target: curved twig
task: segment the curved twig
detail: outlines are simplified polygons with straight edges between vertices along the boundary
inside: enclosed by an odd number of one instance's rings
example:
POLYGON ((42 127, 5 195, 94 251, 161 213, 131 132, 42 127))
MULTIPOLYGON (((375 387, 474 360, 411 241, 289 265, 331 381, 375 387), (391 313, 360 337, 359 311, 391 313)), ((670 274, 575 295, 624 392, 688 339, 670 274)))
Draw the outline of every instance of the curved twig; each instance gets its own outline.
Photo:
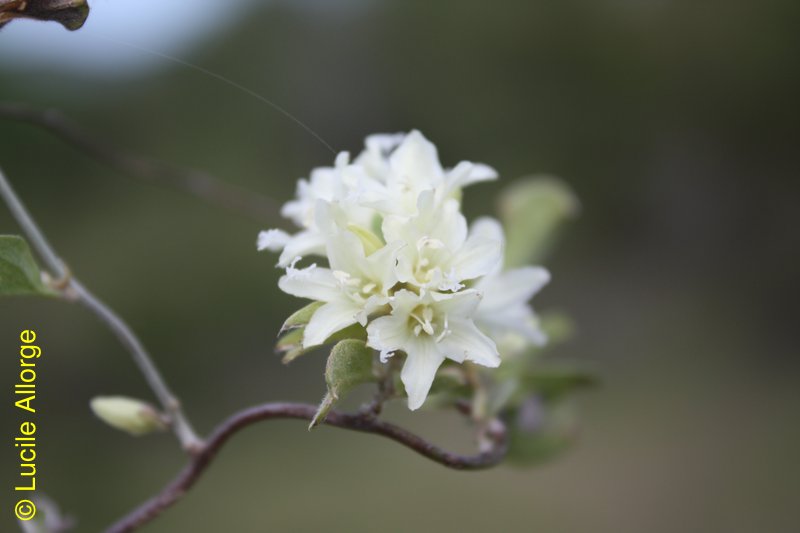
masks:
POLYGON ((46 129, 85 153, 131 177, 154 183, 161 183, 196 196, 213 205, 237 212, 257 221, 280 227, 287 223, 279 216, 279 206, 272 198, 228 183, 203 171, 178 167, 156 160, 128 153, 91 134, 56 109, 41 109, 24 104, 7 102, 0 102, 0 117, 27 123, 46 129))
POLYGON ((66 299, 78 301, 90 310, 106 324, 129 352, 164 409, 170 416, 174 432, 187 452, 191 452, 201 446, 200 442, 175 395, 167 385, 159 370, 139 339, 128 325, 112 310, 95 296, 73 276, 58 255, 28 211, 1 170, 0 171, 0 197, 4 200, 33 247, 41 257, 49 270, 51 279, 55 280, 53 285, 58 287, 66 299))
MULTIPOLYGON (((220 424, 207 440, 203 448, 191 459, 189 464, 156 496, 148 500, 107 529, 105 533, 125 533, 133 531, 153 519, 166 509, 177 502, 195 483, 208 467, 224 444, 237 432, 248 426, 264 420, 287 418, 312 420, 318 408, 311 404, 289 403, 267 403, 238 412, 220 424)), ((506 431, 501 422, 497 421, 490 434, 493 447, 476 455, 468 456, 456 454, 435 446, 421 437, 391 423, 385 422, 367 414, 348 414, 332 411, 323 423, 336 427, 378 435, 391 439, 438 463, 450 468, 462 470, 474 470, 487 468, 497 465, 505 456, 507 449, 506 431)))

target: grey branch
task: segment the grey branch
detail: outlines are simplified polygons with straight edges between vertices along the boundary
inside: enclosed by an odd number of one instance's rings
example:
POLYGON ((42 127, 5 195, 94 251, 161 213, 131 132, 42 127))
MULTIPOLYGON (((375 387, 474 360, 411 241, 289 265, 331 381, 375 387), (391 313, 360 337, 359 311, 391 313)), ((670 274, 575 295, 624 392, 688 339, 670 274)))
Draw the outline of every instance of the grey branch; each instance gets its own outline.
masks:
POLYGON ((278 227, 287 224, 279 215, 279 205, 269 197, 223 181, 204 171, 182 168, 156 160, 132 154, 121 150, 97 136, 91 134, 56 109, 41 109, 24 104, 5 102, 0 102, 0 118, 29 123, 48 130, 88 155, 130 177, 144 181, 168 186, 200 198, 210 204, 239 213, 256 221, 278 227))
POLYGON ((184 414, 177 399, 168 387, 154 363, 142 344, 128 325, 115 313, 97 298, 76 279, 70 273, 16 194, 0 169, 0 193, 25 234, 54 277, 59 278, 52 284, 59 288, 66 297, 79 301, 105 323, 129 352, 156 396, 169 416, 174 430, 184 449, 192 453, 201 447, 201 443, 184 414))
MULTIPOLYGON (((209 466, 220 450, 232 436, 244 428, 259 422, 274 419, 293 419, 312 420, 317 410, 316 405, 293 403, 267 403, 238 412, 220 424, 208 438, 200 451, 192 457, 188 465, 158 494, 145 502, 107 529, 105 533, 127 533, 135 530, 152 520, 178 501, 198 480, 209 466)), ((478 454, 470 456, 456 454, 442 449, 403 428, 380 420, 366 413, 350 414, 331 411, 323 423, 332 426, 381 436, 393 440, 446 467, 461 470, 475 470, 488 468, 497 465, 505 457, 507 450, 507 439, 505 427, 499 420, 494 420, 488 435, 491 439, 492 447, 478 454)))

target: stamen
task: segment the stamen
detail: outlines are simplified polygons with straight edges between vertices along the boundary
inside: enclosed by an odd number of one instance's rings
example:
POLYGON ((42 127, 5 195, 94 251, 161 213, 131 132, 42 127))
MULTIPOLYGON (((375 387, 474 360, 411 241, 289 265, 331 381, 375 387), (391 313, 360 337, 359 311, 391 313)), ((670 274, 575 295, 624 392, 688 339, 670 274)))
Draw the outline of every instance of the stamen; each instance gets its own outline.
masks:
POLYGON ((435 342, 438 343, 442 340, 447 336, 451 334, 451 330, 449 330, 448 316, 449 315, 445 314, 444 319, 443 329, 439 336, 435 339, 435 342))

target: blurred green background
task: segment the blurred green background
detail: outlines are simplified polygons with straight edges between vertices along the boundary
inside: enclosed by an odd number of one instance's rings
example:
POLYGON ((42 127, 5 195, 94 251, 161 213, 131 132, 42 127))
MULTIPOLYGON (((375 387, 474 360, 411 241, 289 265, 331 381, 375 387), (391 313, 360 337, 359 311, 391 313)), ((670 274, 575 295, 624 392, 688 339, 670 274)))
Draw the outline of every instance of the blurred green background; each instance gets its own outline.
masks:
MULTIPOLYGON (((171 1, 163 15, 154 3, 95 1, 86 28, 71 35, 56 25, 20 21, 0 31, 0 99, 57 108, 120 148, 202 170, 284 202, 292 195, 296 179, 334 158, 320 142, 269 106, 202 73, 109 39, 118 38, 190 61, 242 84, 289 110, 335 147, 357 153, 366 134, 419 128, 435 143, 446 166, 467 158, 497 167, 501 182, 467 189, 465 206, 471 215, 492 214, 498 188, 527 173, 546 172, 564 177, 581 198, 582 210, 547 263, 554 280, 536 300, 538 310, 567 310, 577 322, 577 336, 551 356, 577 362, 601 376, 602 387, 580 394, 582 426, 579 444, 559 460, 529 471, 505 467, 478 473, 451 472, 385 440, 329 428, 307 433, 302 422, 282 421, 252 427, 231 442, 204 478, 181 503, 145 529, 154 532, 313 531, 793 532, 800 530, 800 420, 796 334, 799 259, 797 150, 800 38, 800 4, 791 1, 683 2, 670 0, 441 2, 405 1, 234 2, 211 9, 208 1, 171 1), (161 38, 189 28, 195 32, 175 47, 161 38), (67 55, 59 44, 71 39, 85 44, 67 55), (105 14, 116 9, 116 26, 103 27, 105 14)), ((0 123, 0 164, 74 272, 137 329, 202 432, 239 407, 270 400, 318 401, 324 391, 322 353, 284 367, 271 350, 278 326, 300 303, 276 290, 275 255, 255 253, 255 234, 266 226, 170 190, 130 180, 36 127, 4 121, 0 123)), ((45 351, 39 373, 39 487, 79 520, 78 531, 97 531, 149 496, 175 474, 184 462, 170 434, 134 439, 101 425, 88 410, 88 400, 99 393, 151 397, 130 359, 106 329, 82 308, 66 303, 17 298, 0 300, 2 427, 10 436, 20 415, 12 406, 18 335, 22 328, 36 328, 45 351)), ((454 416, 427 412, 411 417, 398 405, 388 416, 461 451, 470 449, 467 429, 454 416)), ((0 488, 0 531, 11 531, 12 481, 0 488)), ((2 480, 16 480, 15 450, 8 440, 0 451, 2 480)), ((0 233, 19 232, 5 210, 0 208, 0 233)))

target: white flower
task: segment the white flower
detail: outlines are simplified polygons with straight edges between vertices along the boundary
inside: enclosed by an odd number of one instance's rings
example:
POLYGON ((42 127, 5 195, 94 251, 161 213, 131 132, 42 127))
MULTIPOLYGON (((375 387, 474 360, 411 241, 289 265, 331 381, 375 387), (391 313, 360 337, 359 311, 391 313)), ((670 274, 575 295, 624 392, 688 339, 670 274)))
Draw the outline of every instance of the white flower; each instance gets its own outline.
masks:
POLYGON ((384 187, 375 187, 364 198, 365 205, 370 205, 382 212, 405 216, 415 214, 419 195, 424 191, 434 190, 437 202, 456 197, 462 187, 482 181, 497 179, 497 171, 486 165, 462 161, 453 169, 445 170, 440 163, 436 147, 431 143, 417 130, 413 130, 398 143, 398 137, 384 135, 368 138, 367 150, 355 160, 371 170, 377 182, 382 183, 384 187), (392 150, 396 142, 398 147, 392 150))
POLYGON ((364 227, 370 227, 377 216, 378 222, 387 213, 412 217, 416 212, 419 193, 432 189, 438 202, 458 196, 460 189, 470 184, 497 178, 496 172, 488 166, 464 161, 451 170, 442 169, 436 149, 422 134, 415 130, 408 134, 374 135, 367 138, 365 150, 351 164, 348 152, 339 153, 333 167, 322 167, 312 170, 309 180, 303 179, 298 181, 296 198, 283 206, 281 213, 302 229, 293 235, 275 229, 260 233, 258 241, 258 250, 282 251, 277 265, 285 267, 297 257, 312 255, 324 256, 326 247, 322 228, 317 226, 315 208, 319 200, 341 204, 345 208, 349 221, 364 227))
POLYGON ((418 214, 410 219, 397 216, 388 216, 384 219, 383 232, 387 242, 401 241, 407 244, 398 254, 397 276, 400 282, 413 284, 425 289, 457 291, 465 286, 462 282, 477 278, 491 272, 502 259, 503 240, 473 232, 468 233, 466 220, 459 210, 459 204, 451 198, 438 207, 435 202, 433 190, 420 193, 418 201, 418 214))
POLYGON ((430 291, 421 296, 405 289, 395 293, 391 300, 392 313, 375 319, 368 326, 368 344, 379 351, 382 362, 398 351, 404 351, 407 357, 400 375, 406 389, 409 409, 416 410, 423 404, 440 365, 447 358, 460 363, 466 360, 489 367, 499 366, 500 359, 494 342, 478 330, 471 318, 481 299, 479 291, 467 290, 452 294, 444 294, 430 291))
POLYGON ((399 350, 406 355, 401 377, 407 391, 409 409, 418 409, 424 402, 441 364, 447 359, 460 363, 467 361, 494 368, 501 362, 496 343, 541 344, 545 339, 528 301, 550 278, 546 270, 534 266, 502 272, 504 237, 500 224, 490 217, 477 220, 470 228, 460 209, 461 189, 469 184, 496 178, 496 172, 488 166, 463 161, 450 170, 442 167, 435 146, 416 130, 406 134, 368 136, 365 149, 352 163, 347 153, 338 154, 334 166, 314 169, 308 180, 299 180, 296 198, 285 204, 281 212, 301 229, 294 235, 276 229, 260 232, 257 243, 258 250, 280 251, 279 266, 287 268, 278 285, 285 292, 322 303, 305 327, 301 344, 306 348, 322 344, 333 334, 357 322, 367 329, 367 345, 379 351, 382 362, 399 350), (301 257, 316 255, 327 258, 327 266, 296 267, 301 257))
MULTIPOLYGON (((485 296, 475 315, 475 321, 499 343, 511 336, 521 336, 527 343, 539 346, 546 343, 546 335, 541 331, 538 320, 528 302, 550 279, 550 274, 545 268, 532 266, 503 271, 501 260, 494 269, 476 283, 474 288, 482 292, 485 296)), ((496 220, 485 217, 474 221, 471 232, 484 240, 505 242, 502 228, 496 220)))
MULTIPOLYGON (((332 334, 357 322, 365 326, 370 314, 389 302, 389 290, 398 282, 394 271, 397 249, 403 244, 399 243, 392 246, 385 246, 369 254, 361 239, 351 231, 333 226, 327 236, 327 251, 330 268, 323 268, 312 265, 303 269, 294 268, 294 263, 287 268, 287 272, 279 281, 279 287, 288 294, 317 301, 325 302, 313 315, 304 331, 303 346, 308 347, 322 344, 332 334)), ((327 204, 321 201, 317 208, 323 211, 319 217, 333 219, 327 212, 327 204)))

